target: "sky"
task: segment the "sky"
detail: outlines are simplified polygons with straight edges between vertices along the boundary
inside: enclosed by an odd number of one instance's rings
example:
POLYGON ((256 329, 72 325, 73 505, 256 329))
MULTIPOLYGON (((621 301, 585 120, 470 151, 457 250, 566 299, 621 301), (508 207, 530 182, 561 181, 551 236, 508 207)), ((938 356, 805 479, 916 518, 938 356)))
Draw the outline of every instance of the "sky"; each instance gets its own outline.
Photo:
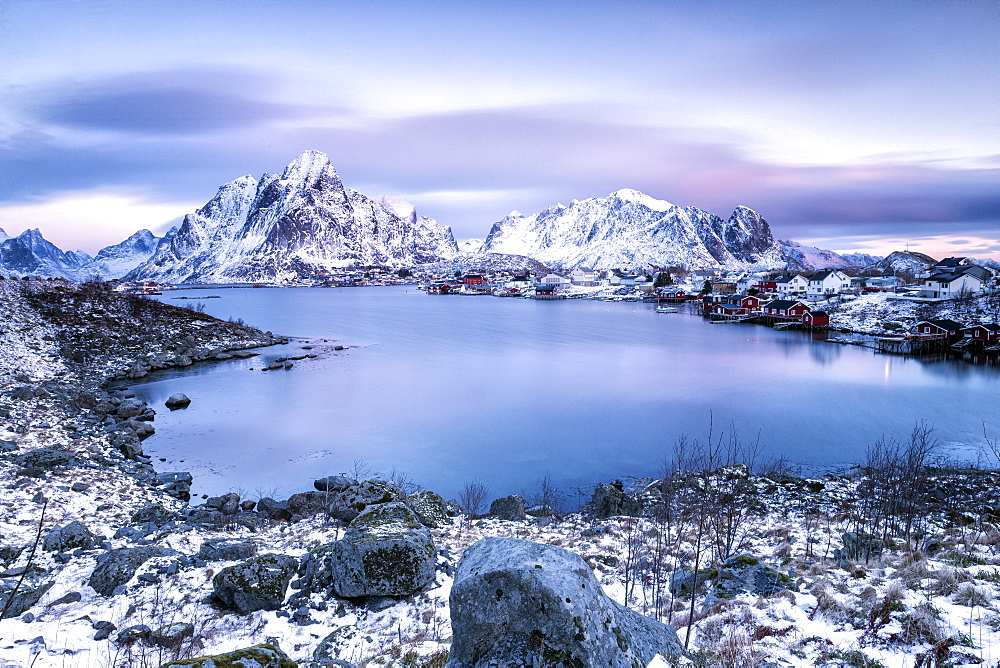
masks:
POLYGON ((32 227, 62 248, 94 252, 144 227, 160 233, 208 201, 220 185, 245 174, 277 173, 305 149, 327 152, 345 184, 371 196, 389 193, 411 201, 420 213, 452 227, 457 239, 480 238, 512 209, 526 212, 631 187, 680 206, 694 206, 727 217, 737 205, 750 206, 767 219, 775 236, 844 252, 886 253, 906 247, 938 257, 961 255, 1000 258, 1000 3, 993 0, 663 2, 455 1, 140 1, 0 0, 0 227, 12 236, 32 227))

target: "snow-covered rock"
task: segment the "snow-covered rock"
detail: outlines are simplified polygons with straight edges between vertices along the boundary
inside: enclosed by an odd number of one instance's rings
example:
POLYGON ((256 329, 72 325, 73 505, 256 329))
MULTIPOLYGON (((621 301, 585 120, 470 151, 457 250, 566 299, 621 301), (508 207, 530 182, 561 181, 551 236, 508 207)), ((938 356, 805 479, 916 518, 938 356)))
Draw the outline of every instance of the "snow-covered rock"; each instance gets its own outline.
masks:
POLYGON ((849 262, 851 267, 857 267, 864 268, 876 263, 884 259, 883 256, 873 255, 870 254, 857 252, 858 253, 845 253, 841 254, 842 258, 849 262))
POLYGON ((279 175, 264 174, 259 181, 249 174, 222 186, 214 198, 198 211, 187 215, 170 243, 159 249, 153 257, 128 275, 129 279, 168 282, 250 282, 294 279, 317 271, 352 265, 404 266, 437 261, 455 256, 458 252, 451 230, 428 218, 418 216, 412 205, 393 197, 372 198, 344 186, 326 154, 306 150, 279 175))
POLYGON ((602 268, 679 265, 693 268, 715 266, 767 269, 784 267, 781 248, 772 238, 768 224, 759 214, 745 207, 738 207, 728 220, 693 207, 681 208, 631 189, 623 189, 604 197, 571 202, 569 206, 558 204, 527 216, 515 211, 493 226, 483 245, 483 252, 518 254, 531 257, 547 265, 567 268, 579 266, 602 268))
POLYGON ((473 254, 478 253, 482 250, 484 243, 484 239, 468 239, 459 245, 460 252, 473 254))
POLYGON ((909 273, 916 275, 927 270, 938 262, 935 259, 925 254, 914 251, 896 251, 868 268, 882 272, 909 273))

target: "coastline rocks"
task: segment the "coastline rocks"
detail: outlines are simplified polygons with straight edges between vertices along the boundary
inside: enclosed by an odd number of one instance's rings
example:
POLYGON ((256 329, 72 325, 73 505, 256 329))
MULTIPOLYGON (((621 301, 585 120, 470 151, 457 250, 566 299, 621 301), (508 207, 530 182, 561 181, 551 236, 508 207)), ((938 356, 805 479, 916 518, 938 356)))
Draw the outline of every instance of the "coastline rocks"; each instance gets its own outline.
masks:
POLYGON ((402 503, 391 502, 372 505, 354 519, 342 539, 331 544, 326 562, 333 590, 340 596, 347 598, 378 596, 405 596, 420 590, 434 580, 437 553, 429 530, 420 523, 416 513, 402 503))
POLYGON ((256 511, 271 520, 280 521, 290 521, 291 515, 287 508, 287 501, 278 501, 268 497, 264 497, 259 500, 256 505, 256 511))
POLYGON ((92 547, 99 541, 100 537, 92 533, 80 521, 74 521, 64 526, 54 528, 47 534, 43 541, 43 550, 65 552, 75 549, 88 549, 92 547))
POLYGON ((184 393, 175 393, 168 397, 164 405, 171 410, 175 410, 185 408, 192 402, 184 393))
POLYGON ((60 446, 48 446, 10 456, 10 462, 25 468, 34 468, 49 469, 64 465, 71 465, 77 463, 76 454, 60 446))
POLYGON ((104 596, 111 596, 117 587, 124 585, 133 577, 140 566, 150 559, 156 557, 168 556, 176 554, 173 550, 150 546, 115 549, 104 553, 98 558, 96 566, 87 583, 97 592, 104 596))
POLYGON ((214 598, 225 606, 240 614, 246 614, 260 610, 277 610, 283 602, 288 585, 296 571, 298 563, 294 557, 277 554, 265 554, 224 569, 213 577, 214 598))
POLYGON ((526 519, 525 503, 525 499, 519 495, 515 494, 510 496, 505 497, 494 500, 490 506, 489 514, 501 520, 514 521, 520 521, 526 519))
POLYGON ((465 668, 501 665, 546 665, 631 667, 648 664, 658 654, 663 657, 683 656, 683 649, 673 629, 618 604, 605 595, 593 574, 581 557, 564 549, 519 539, 494 537, 480 540, 467 550, 459 563, 450 598, 453 638, 448 668, 465 668))
POLYGON ((291 659, 274 644, 259 644, 254 646, 237 650, 223 654, 166 662, 160 668, 182 667, 191 668, 221 668, 225 666, 240 666, 244 668, 296 668, 298 664, 291 659))
MULTIPOLYGON (((325 513, 332 517, 349 523, 370 505, 393 502, 403 502, 406 496, 400 487, 394 483, 380 480, 367 480, 349 486, 338 491, 314 491, 298 493, 289 497, 285 507, 292 521, 297 521, 306 517, 320 513, 325 513)), ((314 487, 318 484, 339 484, 330 482, 330 477, 315 482, 314 487)))

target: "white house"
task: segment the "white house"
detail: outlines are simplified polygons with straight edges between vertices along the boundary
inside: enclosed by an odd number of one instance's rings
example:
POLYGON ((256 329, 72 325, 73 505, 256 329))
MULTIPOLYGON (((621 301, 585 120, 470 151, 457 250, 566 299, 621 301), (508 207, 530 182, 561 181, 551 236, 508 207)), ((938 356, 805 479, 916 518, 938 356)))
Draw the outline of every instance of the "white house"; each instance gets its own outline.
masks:
POLYGON ((827 270, 813 273, 809 278, 809 283, 807 291, 807 295, 812 296, 835 295, 849 291, 851 286, 851 281, 850 277, 837 270, 827 270))
POLYGON ((925 280, 919 296, 924 298, 949 299, 959 296, 980 294, 989 283, 992 278, 992 271, 976 265, 956 264, 950 267, 943 268, 935 272, 925 280))
POLYGON ((571 284, 571 280, 565 276, 555 273, 550 273, 540 279, 539 283, 543 285, 553 285, 561 287, 571 284))
POLYGON ((783 276, 775 279, 776 290, 779 294, 787 296, 804 294, 808 290, 809 282, 806 278, 799 274, 783 276))
POLYGON ((573 284, 588 286, 596 285, 597 273, 595 270, 585 267, 578 267, 571 271, 569 276, 573 284))

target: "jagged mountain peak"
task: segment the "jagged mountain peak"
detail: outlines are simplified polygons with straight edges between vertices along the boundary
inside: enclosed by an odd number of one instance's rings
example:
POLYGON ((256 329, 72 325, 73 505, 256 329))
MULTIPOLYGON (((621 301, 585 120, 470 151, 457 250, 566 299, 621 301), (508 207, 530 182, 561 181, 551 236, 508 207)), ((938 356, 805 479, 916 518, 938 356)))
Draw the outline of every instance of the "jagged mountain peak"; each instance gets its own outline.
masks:
POLYGON ((352 265, 406 266, 450 258, 459 253, 450 229, 418 214, 413 206, 397 197, 372 198, 344 186, 325 152, 311 150, 303 152, 277 176, 264 174, 259 181, 247 176, 224 185, 207 205, 187 216, 177 233, 146 263, 129 274, 130 279, 150 279, 168 282, 254 282, 295 279, 323 270, 352 265))
POLYGON ((772 238, 766 221, 750 208, 740 207, 726 220, 695 207, 680 208, 672 203, 626 188, 601 197, 572 201, 569 206, 556 205, 527 216, 515 211, 494 225, 484 243, 482 251, 526 255, 550 266, 567 268, 582 266, 601 268, 681 265, 691 267, 725 266, 735 268, 775 268, 783 265, 779 248, 772 238))
POLYGON ((11 238, 1 227, 0 229, 0 242, 6 241, 6 240, 11 238))

